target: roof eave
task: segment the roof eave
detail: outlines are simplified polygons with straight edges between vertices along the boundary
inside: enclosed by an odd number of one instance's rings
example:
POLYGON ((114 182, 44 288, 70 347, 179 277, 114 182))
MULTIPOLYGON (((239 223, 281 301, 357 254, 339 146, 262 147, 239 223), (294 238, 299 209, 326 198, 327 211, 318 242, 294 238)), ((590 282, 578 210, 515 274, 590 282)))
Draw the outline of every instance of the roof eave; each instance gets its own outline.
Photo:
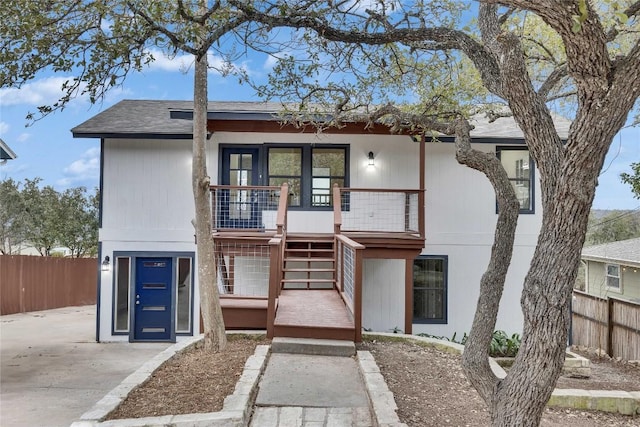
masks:
POLYGON ((617 264, 632 267, 640 268, 640 261, 628 260, 611 257, 607 257, 591 255, 581 255, 582 260, 589 261, 600 262, 610 264, 617 264))
POLYGON ((190 133, 153 133, 149 132, 141 133, 114 132, 110 133, 90 132, 78 132, 72 131, 73 138, 93 138, 116 139, 160 139, 158 138, 167 139, 192 139, 193 135, 190 133))

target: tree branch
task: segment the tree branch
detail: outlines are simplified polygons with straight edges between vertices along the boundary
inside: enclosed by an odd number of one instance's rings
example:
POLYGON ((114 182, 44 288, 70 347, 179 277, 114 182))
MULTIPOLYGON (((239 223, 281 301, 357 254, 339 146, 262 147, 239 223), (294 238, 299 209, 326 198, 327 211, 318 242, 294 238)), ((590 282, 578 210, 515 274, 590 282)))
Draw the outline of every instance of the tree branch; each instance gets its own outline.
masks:
POLYGON ((556 68, 555 68, 543 83, 538 90, 538 95, 544 99, 549 100, 548 95, 553 89, 562 79, 568 75, 568 70, 566 64, 563 64, 556 68))
MULTIPOLYGON (((623 13, 630 19, 636 17, 640 11, 640 0, 638 2, 631 4, 623 13)), ((608 30, 606 38, 609 42, 614 40, 621 31, 614 26, 608 30)))
POLYGON ((147 14, 130 1, 127 1, 127 5, 135 15, 140 16, 152 30, 156 31, 166 36, 170 40, 172 45, 177 49, 182 50, 195 56, 199 56, 200 51, 191 46, 190 46, 175 33, 169 30, 165 27, 159 25, 147 14))
POLYGON ((491 91, 500 95, 500 88, 495 83, 499 78, 499 71, 494 57, 490 55, 484 46, 466 33, 454 29, 443 27, 428 28, 424 27, 419 28, 399 27, 395 25, 388 26, 384 25, 387 29, 383 31, 371 32, 363 30, 343 29, 331 25, 324 15, 316 14, 311 15, 306 11, 297 12, 296 9, 286 9, 286 14, 279 11, 273 13, 257 10, 251 2, 247 3, 239 0, 230 0, 229 3, 246 14, 248 20, 261 23, 271 27, 285 27, 312 30, 322 37, 330 41, 359 44, 380 45, 397 42, 411 47, 413 43, 428 42, 436 42, 430 47, 439 48, 443 44, 461 50, 474 64, 480 73, 483 80, 491 91))

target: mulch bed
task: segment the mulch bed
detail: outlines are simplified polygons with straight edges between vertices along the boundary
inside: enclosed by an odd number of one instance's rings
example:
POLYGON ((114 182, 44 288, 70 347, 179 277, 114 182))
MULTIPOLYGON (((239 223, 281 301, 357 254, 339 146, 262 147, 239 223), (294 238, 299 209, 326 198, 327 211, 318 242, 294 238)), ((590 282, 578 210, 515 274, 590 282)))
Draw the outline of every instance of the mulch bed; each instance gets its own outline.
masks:
MULTIPOLYGON (((463 375, 460 355, 445 352, 409 341, 376 339, 359 344, 359 349, 371 351, 396 399, 400 420, 410 426, 420 427, 439 426, 485 426, 489 424, 489 414, 485 404, 463 375)), ((221 410, 225 396, 232 394, 247 358, 253 354, 257 345, 270 343, 265 337, 245 336, 230 336, 228 346, 223 352, 214 354, 204 353, 201 348, 193 348, 177 355, 158 369, 146 383, 133 390, 128 397, 107 419, 114 419, 148 417, 172 414, 201 413, 221 410)), ((559 426, 586 427, 609 426, 616 427, 640 425, 640 418, 597 412, 559 409, 546 409, 541 426, 549 427, 559 426)), ((582 389, 612 389, 626 383, 630 389, 636 387, 640 378, 640 368, 633 365, 607 360, 595 360, 591 359, 594 364, 592 386, 587 385, 589 380, 578 380, 582 389), (598 372, 603 365, 608 370, 600 377, 598 372)))
POLYGON ((229 335, 227 345, 224 351, 212 354, 203 351, 201 347, 195 347, 176 355, 155 371, 147 382, 133 390, 120 406, 108 416, 108 420, 115 419, 153 417, 174 414, 203 413, 221 411, 225 397, 233 393, 237 380, 241 375, 246 361, 255 351, 257 345, 271 343, 263 336, 241 335, 229 335))

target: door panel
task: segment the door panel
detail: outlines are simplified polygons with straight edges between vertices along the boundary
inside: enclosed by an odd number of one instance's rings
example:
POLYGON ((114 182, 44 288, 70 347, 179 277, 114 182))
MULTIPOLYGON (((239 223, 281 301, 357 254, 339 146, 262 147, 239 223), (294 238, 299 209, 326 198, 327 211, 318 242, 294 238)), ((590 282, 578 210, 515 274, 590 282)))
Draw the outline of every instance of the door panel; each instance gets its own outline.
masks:
MULTIPOLYGON (((217 228, 249 228, 253 229, 262 227, 262 213, 259 208, 260 200, 260 193, 254 190, 238 188, 237 189, 223 190, 218 193, 217 205, 219 210, 217 214, 218 221, 217 228)), ((259 149, 255 148, 229 147, 222 150, 222 169, 221 184, 239 187, 259 186, 259 149)))
POLYGON ((133 341, 171 341, 173 337, 172 327, 172 258, 155 257, 151 258, 136 258, 136 283, 134 301, 134 318, 133 341))

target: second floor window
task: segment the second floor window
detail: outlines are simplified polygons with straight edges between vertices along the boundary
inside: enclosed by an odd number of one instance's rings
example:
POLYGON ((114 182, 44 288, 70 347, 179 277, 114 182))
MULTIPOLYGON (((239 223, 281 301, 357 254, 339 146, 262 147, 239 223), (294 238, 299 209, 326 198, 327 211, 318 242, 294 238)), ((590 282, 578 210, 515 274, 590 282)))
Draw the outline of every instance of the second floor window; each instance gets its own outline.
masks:
POLYGON ((289 186, 288 202, 290 207, 311 208, 332 208, 332 189, 335 183, 340 187, 348 186, 347 146, 320 146, 304 145, 302 146, 268 146, 267 164, 268 186, 279 186, 286 182, 289 186))
POLYGON ((520 213, 526 213, 530 214, 535 213, 534 204, 534 173, 533 162, 527 149, 519 147, 497 147, 497 154, 500 159, 502 164, 515 191, 518 200, 520 204, 520 213))

